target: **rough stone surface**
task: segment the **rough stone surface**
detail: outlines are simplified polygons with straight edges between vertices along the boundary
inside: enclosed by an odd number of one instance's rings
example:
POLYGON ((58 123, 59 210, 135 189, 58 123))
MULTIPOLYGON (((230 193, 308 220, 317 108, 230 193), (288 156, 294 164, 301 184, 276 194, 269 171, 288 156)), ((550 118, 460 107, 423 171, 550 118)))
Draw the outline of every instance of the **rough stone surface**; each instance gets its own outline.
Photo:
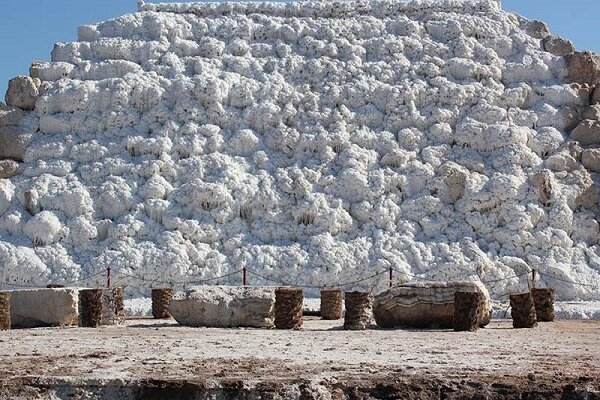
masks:
POLYGON ((173 288, 154 288, 151 293, 152 299, 152 314, 155 319, 162 319, 171 318, 170 307, 171 302, 173 297, 173 288))
POLYGON ((476 331, 479 327, 479 307, 482 302, 483 304, 483 294, 478 292, 466 292, 456 291, 454 298, 454 321, 453 326, 455 331, 476 331))
POLYGON ((278 329, 301 329, 303 322, 303 292, 301 288, 281 287, 276 289, 275 296, 276 294, 274 326, 278 329))
POLYGON ((527 292, 521 293, 510 294, 510 298, 511 314, 513 322, 513 327, 518 329, 523 328, 532 328, 537 326, 537 319, 534 301, 531 292, 527 292))
POLYGON ((541 21, 535 20, 526 21, 526 30, 528 34, 535 38, 539 39, 543 39, 547 38, 550 34, 547 24, 541 21))
POLYGON ((552 180, 550 171, 546 170, 542 170, 534 174, 531 179, 534 188, 538 194, 540 201, 544 204, 548 204, 552 197, 552 180))
POLYGON ((586 110, 582 115, 582 118, 588 120, 600 120, 600 104, 594 104, 589 107, 586 110))
POLYGON ((33 110, 39 94, 38 88, 32 78, 20 76, 14 78, 9 81, 8 88, 5 98, 6 104, 12 106, 25 110, 33 110))
POLYGON ((12 177, 18 174, 19 172, 19 163, 13 160, 0 160, 0 179, 4 179, 12 177))
POLYGON ((595 172, 600 173, 600 149, 593 148, 595 149, 584 149, 582 156, 582 162, 585 167, 589 170, 595 172))
POLYGON ((597 84, 595 88, 592 95, 591 99, 591 103, 594 104, 600 104, 600 84, 597 84))
POLYGON ((24 111, 18 108, 14 107, 4 106, 0 106, 0 126, 15 126, 19 124, 23 117, 24 111))
POLYGON ((572 82, 595 84, 600 80, 600 56, 592 52, 584 51, 586 52, 577 52, 566 56, 565 58, 567 65, 567 79, 574 81, 572 82))
POLYGON ((6 292, 0 291, 0 331, 12 329, 11 328, 10 301, 10 292, 6 292))
POLYGON ((68 288, 62 288, 52 289, 44 288, 42 289, 31 289, 15 290, 11 291, 11 316, 12 326, 16 328, 26 328, 48 326, 66 326, 78 323, 78 289, 68 288))
POLYGON ((373 297, 371 293, 367 292, 351 291, 353 292, 345 292, 344 296, 345 298, 345 309, 344 322, 343 326, 345 330, 363 330, 368 329, 372 322, 373 316, 373 297))
POLYGON ((467 292, 477 292, 482 293, 482 302, 478 314, 479 326, 485 326, 490 322, 491 304, 489 294, 484 285, 479 282, 457 281, 453 282, 419 282, 399 285, 391 288, 375 297, 373 311, 377 325, 387 328, 396 327, 437 328, 453 328, 454 322, 454 296, 456 291, 467 292))
POLYGON ((198 286, 182 292, 175 293, 171 304, 171 313, 174 319, 181 325, 203 327, 246 327, 269 328, 274 326, 275 287, 244 287, 222 286, 198 286))
POLYGON ((571 54, 575 52, 575 48, 571 41, 557 36, 552 35, 547 37, 543 41, 544 49, 549 52, 557 56, 565 56, 571 54))
POLYGON ((575 128, 571 134, 571 139, 577 141, 584 146, 600 144, 600 121, 588 120, 584 120, 575 128))
POLYGON ((321 290, 320 299, 320 310, 322 319, 327 320, 334 320, 341 319, 343 315, 343 291, 340 289, 325 289, 321 290))
POLYGON ((103 289, 83 289, 79 291, 79 300, 78 304, 79 316, 79 327, 96 328, 101 325, 103 317, 103 289))
POLYGON ((102 314, 101 325, 117 325, 121 324, 125 321, 124 298, 124 289, 120 287, 112 288, 103 289, 102 294, 102 314))
POLYGON ((554 302, 555 298, 554 293, 554 289, 550 288, 532 288, 531 291, 534 302, 536 313, 536 317, 538 322, 553 322, 555 317, 554 312, 554 302))
MULTIPOLYGON (((364 279, 394 264, 404 272, 433 280, 498 279, 490 289, 495 296, 521 289, 512 265, 523 263, 566 279, 572 276, 587 287, 563 282, 555 288, 560 299, 600 300, 600 274, 589 254, 597 254, 598 238, 591 226, 578 222, 600 213, 597 199, 589 207, 576 205, 594 179, 563 146, 573 123, 589 104, 589 86, 565 80, 565 60, 545 52, 538 40, 549 35, 545 26, 503 11, 497 0, 351 0, 347 1, 183 3, 148 3, 137 12, 82 27, 77 41, 55 45, 51 61, 32 65, 33 84, 41 93, 32 112, 24 111, 17 128, 35 135, 24 151, 21 173, 9 179, 13 190, 0 204, 0 274, 10 273, 19 281, 38 281, 41 286, 57 277, 85 276, 105 267, 134 276, 122 278, 132 296, 148 295, 151 281, 180 282, 214 278, 247 265, 254 285, 268 284, 269 280, 319 287, 359 282, 346 290, 383 290, 386 278, 364 279), (44 210, 55 214, 61 225, 49 243, 25 227, 32 215, 44 210), (552 204, 545 208, 531 183, 531 176, 547 167, 553 184, 552 204), (20 268, 15 260, 25 247, 33 254, 36 268, 20 268)), ((240 284, 240 275, 230 275, 218 283, 240 284)))
POLYGON ((0 126, 0 159, 12 159, 20 161, 23 161, 28 144, 32 141, 33 135, 23 131, 20 128, 12 126, 0 126))

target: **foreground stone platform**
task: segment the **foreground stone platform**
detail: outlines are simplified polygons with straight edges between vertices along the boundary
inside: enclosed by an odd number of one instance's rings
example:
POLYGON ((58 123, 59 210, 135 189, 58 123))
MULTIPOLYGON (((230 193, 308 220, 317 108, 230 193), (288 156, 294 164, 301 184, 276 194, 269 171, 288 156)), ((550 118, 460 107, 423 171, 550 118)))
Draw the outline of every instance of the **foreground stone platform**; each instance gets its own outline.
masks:
POLYGON ((366 398, 457 399, 482 395, 489 399, 519 398, 600 399, 600 349, 597 344, 600 321, 561 321, 543 324, 532 330, 513 330, 510 321, 492 321, 489 326, 474 333, 457 333, 447 330, 420 331, 375 329, 358 332, 341 331, 341 321, 323 321, 308 317, 301 331, 283 331, 267 329, 233 329, 180 327, 173 320, 159 321, 148 319, 128 320, 124 326, 108 326, 97 329, 65 328, 45 328, 0 332, 0 398, 84 398, 88 399, 113 398, 226 398, 366 398))
POLYGON ((78 319, 78 298, 79 288, 40 288, 38 289, 29 289, 15 290, 11 291, 11 319, 13 328, 28 328, 44 326, 54 326, 77 325, 78 319))
POLYGON ((218 327, 222 328, 235 327, 269 328, 274 326, 275 287, 225 286, 196 286, 182 292, 175 293, 170 305, 170 310, 174 319, 181 325, 195 327, 218 327))

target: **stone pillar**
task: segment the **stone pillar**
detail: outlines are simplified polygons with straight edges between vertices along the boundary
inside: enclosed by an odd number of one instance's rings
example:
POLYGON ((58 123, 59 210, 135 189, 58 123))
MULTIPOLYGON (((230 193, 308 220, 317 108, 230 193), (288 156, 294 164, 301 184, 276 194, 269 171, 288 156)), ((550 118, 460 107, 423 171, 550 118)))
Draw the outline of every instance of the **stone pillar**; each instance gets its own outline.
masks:
POLYGON ((341 289, 325 289, 321 291, 320 304, 321 317, 325 320, 337 320, 342 318, 343 314, 343 293, 341 289))
POLYGON ((478 292, 463 292, 459 291, 454 293, 454 331, 470 331, 472 332, 477 330, 479 326, 479 308, 483 295, 478 292))
POLYGON ((303 323, 302 317, 303 311, 303 290, 299 288, 279 287, 275 293, 275 317, 274 324, 277 329, 299 329, 303 323))
POLYGON ((532 328, 537 326, 536 310, 531 292, 527 292, 525 293, 521 293, 511 294, 510 297, 511 312, 513 321, 513 328, 532 328))
POLYGON ((164 319, 171 318, 170 305, 171 301, 173 297, 173 289, 169 288, 158 288, 156 289, 152 289, 152 314, 155 319, 164 319))
POLYGON ((96 328, 100 326, 102 321, 103 308, 102 305, 103 289, 83 289, 79 291, 79 327, 87 327, 96 328))
POLYGON ((531 290, 533 298, 537 317, 537 321, 542 322, 550 322, 554 321, 554 289, 550 288, 534 288, 531 290))
POLYGON ((10 292, 0 292, 0 330, 7 330, 11 329, 11 321, 10 300, 11 295, 10 292))
POLYGON ((360 292, 357 291, 353 292, 345 292, 345 308, 346 310, 344 322, 344 329, 349 330, 365 330, 370 326, 372 318, 372 306, 373 296, 368 292, 360 292))
POLYGON ((102 304, 103 304, 102 325, 114 325, 121 324, 125 320, 124 305, 124 293, 123 288, 119 287, 114 288, 103 289, 102 304))

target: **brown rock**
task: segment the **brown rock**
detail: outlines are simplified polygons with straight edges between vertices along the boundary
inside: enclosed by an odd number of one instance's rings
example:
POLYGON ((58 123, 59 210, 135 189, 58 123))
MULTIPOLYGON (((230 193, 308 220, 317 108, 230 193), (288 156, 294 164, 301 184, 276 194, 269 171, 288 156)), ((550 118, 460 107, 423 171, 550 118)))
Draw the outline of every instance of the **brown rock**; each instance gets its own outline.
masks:
POLYGON ((4 179, 9 178, 18 174, 19 172, 19 163, 13 160, 0 160, 0 179, 4 179))
POLYGON ((586 169, 590 171, 596 172, 600 172, 600 149, 585 149, 582 154, 582 162, 586 169))
POLYGON ((597 85, 595 88, 591 97, 591 104, 600 104, 600 85, 597 85))
POLYGON ((6 104, 12 106, 25 110, 33 110, 39 93, 38 89, 33 79, 29 77, 20 76, 10 80, 7 92, 5 98, 6 104))
POLYGON ((565 106, 560 109, 559 112, 562 116, 564 129, 566 132, 570 132, 576 128, 581 119, 578 113, 574 108, 569 106, 565 106))
POLYGON ((584 120, 575 128, 571 134, 571 139, 579 142, 581 145, 586 146, 597 144, 600 144, 600 121, 588 120, 584 120))
POLYGON ((20 128, 11 126, 6 126, 4 127, 0 127, 0 159, 14 159, 12 160, 22 161, 27 147, 33 138, 33 135, 29 133, 23 132, 20 128))
POLYGON ((573 82, 595 84, 600 80, 600 55, 590 52, 587 51, 583 52, 577 52, 564 56, 567 64, 567 79, 573 82))
POLYGON ((595 104, 587 108, 583 115, 582 114, 583 119, 592 120, 600 120, 600 104, 595 104))
POLYGON ((527 24, 525 28, 528 34, 533 37, 539 39, 543 39, 549 36, 550 34, 548 27, 544 22, 535 20, 527 21, 527 24))
POLYGON ((565 56, 571 54, 575 52, 575 48, 572 43, 572 42, 568 40, 554 35, 546 37, 543 41, 544 50, 557 56, 565 56))
POLYGON ((550 202, 552 195, 552 183, 550 171, 546 170, 542 170, 533 175, 531 179, 532 184, 534 188, 538 194, 540 200, 543 204, 547 204, 550 202))

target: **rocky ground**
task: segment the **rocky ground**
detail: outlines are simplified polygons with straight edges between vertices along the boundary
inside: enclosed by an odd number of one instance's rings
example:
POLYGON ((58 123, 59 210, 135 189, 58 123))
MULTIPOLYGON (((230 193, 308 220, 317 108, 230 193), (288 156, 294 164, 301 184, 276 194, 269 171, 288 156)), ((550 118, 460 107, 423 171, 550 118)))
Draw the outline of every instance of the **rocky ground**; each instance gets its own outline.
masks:
POLYGON ((354 332, 341 330, 341 321, 324 321, 309 317, 300 331, 190 328, 180 326, 171 320, 134 319, 121 326, 96 329, 68 328, 46 328, 0 332, 0 398, 96 398, 147 399, 169 398, 356 398, 456 399, 463 398, 492 399, 514 398, 519 399, 600 399, 600 349, 598 345, 600 321, 561 321, 543 324, 532 330, 513 330, 510 321, 494 321, 486 328, 474 333, 456 333, 451 331, 371 330, 354 332))

